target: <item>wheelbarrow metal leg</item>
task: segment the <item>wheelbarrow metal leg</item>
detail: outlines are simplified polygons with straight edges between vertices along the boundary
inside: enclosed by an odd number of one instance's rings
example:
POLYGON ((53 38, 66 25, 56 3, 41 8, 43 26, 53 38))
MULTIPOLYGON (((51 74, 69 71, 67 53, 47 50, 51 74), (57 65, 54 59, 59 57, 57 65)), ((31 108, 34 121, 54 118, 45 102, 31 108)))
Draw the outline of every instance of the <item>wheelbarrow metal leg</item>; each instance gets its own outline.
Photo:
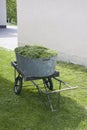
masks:
MULTIPOLYGON (((60 92, 58 92, 58 110, 60 106, 60 92)), ((61 80, 59 83, 59 91, 61 88, 61 80)))
MULTIPOLYGON (((50 94, 48 94, 48 88, 46 83, 44 79, 43 81, 45 90, 46 97, 47 95, 48 102, 50 106, 51 111, 53 112, 54 110, 52 102, 50 98, 50 94)), ((53 85, 52 88, 53 90, 53 85)), ((49 89, 50 89, 50 88, 49 87, 49 89)))
POLYGON ((37 89, 40 96, 40 98, 42 101, 42 103, 46 106, 44 107, 48 106, 46 105, 44 97, 42 91, 39 86, 36 82, 33 81, 35 80, 31 80, 31 81, 33 84, 37 89))

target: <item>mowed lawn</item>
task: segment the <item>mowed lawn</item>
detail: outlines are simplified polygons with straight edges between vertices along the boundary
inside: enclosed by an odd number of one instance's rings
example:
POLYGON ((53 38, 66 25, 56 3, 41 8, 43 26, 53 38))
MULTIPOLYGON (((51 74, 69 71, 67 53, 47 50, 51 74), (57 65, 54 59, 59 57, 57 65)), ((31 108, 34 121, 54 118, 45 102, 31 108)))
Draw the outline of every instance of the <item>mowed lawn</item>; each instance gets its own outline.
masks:
MULTIPOLYGON (((72 86, 78 86, 78 89, 67 91, 61 92, 60 103, 60 108, 58 111, 52 112, 51 113, 50 109, 46 109, 44 105, 42 104, 35 86, 24 86, 20 95, 15 95, 14 90, 13 92, 14 80, 14 70, 12 66, 11 65, 11 61, 15 61, 15 55, 13 51, 8 50, 1 48, 0 49, 0 130, 87 130, 87 68, 83 66, 66 63, 58 62, 56 68, 60 73, 60 78, 65 81, 69 83, 72 86)), ((57 86, 57 82, 53 81, 55 86, 57 86)), ((57 100, 56 95, 53 95, 55 100, 57 100)), ((23 84, 30 84, 30 82, 26 82, 23 84)))

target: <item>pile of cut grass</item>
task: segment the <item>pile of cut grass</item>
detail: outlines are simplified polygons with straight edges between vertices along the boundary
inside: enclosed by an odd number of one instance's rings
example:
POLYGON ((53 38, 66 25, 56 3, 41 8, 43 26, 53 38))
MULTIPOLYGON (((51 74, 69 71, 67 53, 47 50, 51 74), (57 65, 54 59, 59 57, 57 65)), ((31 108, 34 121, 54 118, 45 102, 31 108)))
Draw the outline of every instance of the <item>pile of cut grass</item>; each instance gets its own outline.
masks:
POLYGON ((15 50, 15 52, 25 57, 32 58, 49 58, 57 55, 57 52, 53 50, 50 50, 50 49, 43 46, 35 45, 24 45, 26 46, 17 47, 15 50))

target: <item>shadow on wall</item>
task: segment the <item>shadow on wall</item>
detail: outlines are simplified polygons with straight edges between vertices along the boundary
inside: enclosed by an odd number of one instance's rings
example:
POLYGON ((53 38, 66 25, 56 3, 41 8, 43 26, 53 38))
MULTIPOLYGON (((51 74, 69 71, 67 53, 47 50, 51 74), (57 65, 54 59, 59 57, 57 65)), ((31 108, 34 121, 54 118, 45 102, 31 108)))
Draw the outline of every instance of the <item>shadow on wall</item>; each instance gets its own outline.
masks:
POLYGON ((87 58, 81 57, 74 55, 69 54, 62 52, 58 52, 58 61, 61 61, 71 63, 82 65, 87 66, 87 58))

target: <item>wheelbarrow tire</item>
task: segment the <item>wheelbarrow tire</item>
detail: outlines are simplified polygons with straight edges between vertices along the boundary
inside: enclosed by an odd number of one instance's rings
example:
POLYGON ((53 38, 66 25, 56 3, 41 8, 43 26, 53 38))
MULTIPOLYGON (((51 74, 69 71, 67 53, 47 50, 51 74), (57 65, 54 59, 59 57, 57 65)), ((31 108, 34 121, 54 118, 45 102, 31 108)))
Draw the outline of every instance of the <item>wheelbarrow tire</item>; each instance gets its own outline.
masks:
POLYGON ((48 78, 48 85, 50 90, 53 90, 53 83, 51 78, 48 78))
POLYGON ((14 93, 18 95, 21 93, 22 87, 22 77, 18 76, 19 77, 15 78, 14 89, 14 93))
POLYGON ((43 79, 46 86, 49 90, 53 90, 53 83, 51 78, 46 78, 48 79, 43 79))

